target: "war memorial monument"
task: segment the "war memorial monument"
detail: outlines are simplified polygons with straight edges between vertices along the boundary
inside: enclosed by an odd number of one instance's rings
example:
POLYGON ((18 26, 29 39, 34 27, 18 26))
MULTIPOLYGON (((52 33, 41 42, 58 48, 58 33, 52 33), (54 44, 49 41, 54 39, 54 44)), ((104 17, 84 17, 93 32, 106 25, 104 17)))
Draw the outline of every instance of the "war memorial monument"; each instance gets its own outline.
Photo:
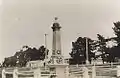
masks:
POLYGON ((119 78, 120 76, 120 68, 119 64, 114 65, 116 64, 110 65, 111 64, 97 65, 95 60, 92 64, 76 65, 69 65, 68 61, 70 60, 66 60, 62 54, 61 47, 61 36, 60 31, 61 27, 59 23, 57 21, 58 18, 55 18, 55 22, 53 24, 51 28, 52 28, 53 32, 52 51, 52 54, 50 58, 51 59, 49 59, 46 54, 46 56, 44 61, 31 61, 27 63, 26 67, 17 67, 5 68, 1 68, 0 71, 1 75, 0 75, 1 77, 0 78, 9 78, 11 75, 11 78, 119 78))

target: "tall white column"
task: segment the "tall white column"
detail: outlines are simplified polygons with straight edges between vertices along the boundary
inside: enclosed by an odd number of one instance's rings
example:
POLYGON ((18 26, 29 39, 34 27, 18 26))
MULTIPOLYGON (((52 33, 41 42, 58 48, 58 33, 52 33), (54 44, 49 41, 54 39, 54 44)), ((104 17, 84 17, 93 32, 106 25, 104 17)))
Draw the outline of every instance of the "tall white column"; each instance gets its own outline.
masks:
POLYGON ((13 78, 18 78, 18 69, 16 67, 13 71, 13 78))
POLYGON ((49 34, 45 34, 45 49, 46 47, 45 54, 45 62, 46 62, 48 58, 47 51, 47 35, 49 34))
POLYGON ((6 78, 5 69, 6 68, 3 68, 2 73, 2 78, 6 78))
POLYGON ((88 54, 88 38, 86 36, 86 64, 89 64, 89 62, 88 59, 89 61, 88 54))

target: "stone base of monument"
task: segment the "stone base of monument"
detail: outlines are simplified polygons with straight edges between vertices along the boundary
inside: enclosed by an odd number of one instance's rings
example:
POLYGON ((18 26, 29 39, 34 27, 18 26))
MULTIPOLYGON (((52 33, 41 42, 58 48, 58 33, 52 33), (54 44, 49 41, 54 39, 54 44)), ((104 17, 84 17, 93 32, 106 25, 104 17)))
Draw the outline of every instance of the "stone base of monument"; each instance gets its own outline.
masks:
POLYGON ((61 64, 58 64, 54 65, 49 65, 50 68, 54 68, 55 70, 55 71, 57 78, 64 78, 68 77, 68 78, 70 77, 66 76, 66 72, 67 74, 66 69, 66 68, 68 65, 61 64))

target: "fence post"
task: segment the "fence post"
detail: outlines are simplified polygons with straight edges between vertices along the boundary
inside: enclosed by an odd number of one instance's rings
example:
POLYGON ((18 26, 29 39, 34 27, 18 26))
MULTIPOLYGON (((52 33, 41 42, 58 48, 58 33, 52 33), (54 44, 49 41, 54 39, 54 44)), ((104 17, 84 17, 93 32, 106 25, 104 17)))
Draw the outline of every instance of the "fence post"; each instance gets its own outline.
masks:
POLYGON ((117 77, 120 77, 120 65, 118 65, 117 68, 117 77))
POLYGON ((17 66, 15 69, 14 67, 13 74, 13 78, 18 78, 18 71, 17 66))
POLYGON ((96 65, 92 66, 92 78, 95 78, 96 76, 96 70, 95 66, 96 65))
POLYGON ((83 69, 84 73, 83 71, 83 78, 89 78, 89 74, 88 71, 89 71, 87 67, 84 66, 83 69))
POLYGON ((6 78, 5 69, 4 67, 2 70, 2 78, 6 78))
POLYGON ((34 78, 41 78, 41 73, 40 68, 36 68, 38 69, 35 69, 34 74, 34 78))
POLYGON ((66 71, 65 69, 66 77, 67 78, 69 78, 69 68, 70 67, 66 66, 66 71))

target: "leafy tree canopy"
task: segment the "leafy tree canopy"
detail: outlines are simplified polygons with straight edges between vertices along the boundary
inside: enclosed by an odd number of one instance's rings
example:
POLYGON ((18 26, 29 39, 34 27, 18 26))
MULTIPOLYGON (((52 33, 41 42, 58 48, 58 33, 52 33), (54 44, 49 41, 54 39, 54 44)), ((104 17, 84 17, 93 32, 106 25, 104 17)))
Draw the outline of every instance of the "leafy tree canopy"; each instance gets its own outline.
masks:
POLYGON ((35 48, 32 48, 28 46, 23 46, 22 51, 21 49, 18 53, 17 51, 14 56, 9 57, 5 58, 3 63, 2 66, 5 67, 22 66, 20 67, 27 65, 25 64, 29 61, 40 60, 44 60, 45 58, 46 53, 48 55, 49 50, 47 49, 43 46, 42 46, 38 49, 34 47, 35 48))
MULTIPOLYGON (((74 42, 72 42, 72 50, 70 54, 71 58, 70 60, 70 64, 82 64, 83 63, 84 65, 86 58, 86 37, 81 37, 77 38, 78 39, 74 42)), ((87 38, 88 40, 88 53, 89 59, 88 57, 90 64, 93 57, 94 58, 95 58, 94 49, 95 49, 94 44, 94 40, 93 40, 89 38, 87 38)))

